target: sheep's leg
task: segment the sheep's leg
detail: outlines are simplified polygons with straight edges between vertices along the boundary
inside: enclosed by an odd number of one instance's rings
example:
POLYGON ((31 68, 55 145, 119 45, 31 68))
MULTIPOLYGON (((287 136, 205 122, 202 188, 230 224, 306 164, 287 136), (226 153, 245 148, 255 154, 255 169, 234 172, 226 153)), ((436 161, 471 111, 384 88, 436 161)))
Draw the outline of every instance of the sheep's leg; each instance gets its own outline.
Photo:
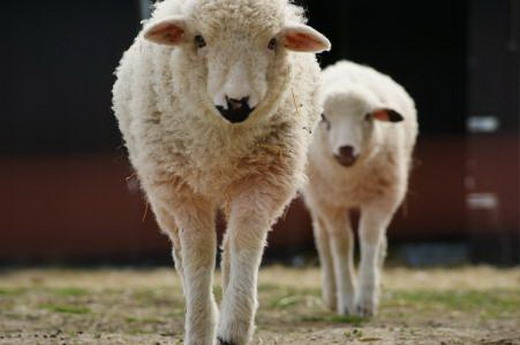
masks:
POLYGON ((170 237, 172 244, 172 254, 174 261, 175 267, 182 281, 184 284, 181 255, 181 247, 180 243, 179 230, 175 222, 173 215, 169 212, 157 202, 152 202, 151 205, 154 213, 156 217, 157 222, 161 230, 170 237))
POLYGON ((221 268, 222 284, 222 290, 224 294, 226 290, 228 285, 229 279, 230 264, 229 237, 227 232, 224 236, 222 246, 221 268))
POLYGON ((257 290, 256 292, 258 269, 260 264, 267 233, 270 225, 268 218, 252 212, 242 212, 231 217, 228 228, 228 246, 229 255, 230 263, 227 275, 227 286, 225 290, 221 307, 221 314, 218 332, 220 344, 246 345, 253 334, 254 317, 257 307, 257 290))
POLYGON ((360 223, 360 240, 361 256, 359 282, 358 293, 356 297, 356 312, 359 316, 368 317, 375 315, 378 307, 381 280, 380 275, 386 249, 386 230, 391 220, 394 211, 384 207, 371 205, 362 208, 360 223))
POLYGON ((213 273, 215 265, 216 245, 216 235, 214 223, 214 208, 203 200, 193 200, 193 202, 179 204, 175 209, 175 216, 180 229, 179 237, 181 246, 181 256, 184 278, 184 291, 186 302, 185 339, 183 344, 196 345, 211 345, 215 343, 215 330, 217 315, 217 308, 212 291, 213 273))
POLYGON ((336 280, 337 304, 337 312, 342 315, 352 315, 354 312, 354 302, 356 285, 353 258, 354 250, 354 236, 349 215, 346 209, 342 208, 330 210, 323 214, 327 230, 329 234, 329 245, 331 249, 334 267, 334 271, 336 280))
POLYGON ((218 330, 217 334, 220 345, 244 345, 249 343, 254 330, 254 319, 257 307, 257 284, 258 272, 268 232, 274 219, 279 215, 288 201, 289 195, 282 195, 281 189, 271 190, 266 186, 261 187, 259 184, 247 183, 256 187, 242 192, 233 199, 230 212, 226 237, 228 242, 226 248, 229 253, 229 271, 227 281, 227 287, 223 296, 218 330))
POLYGON ((173 243, 173 253, 177 268, 181 272, 183 280, 183 290, 186 302, 185 336, 184 344, 191 345, 215 345, 215 332, 218 309, 214 299, 212 288, 216 252, 215 209, 213 205, 205 199, 196 195, 186 185, 167 183, 155 183, 145 180, 143 183, 159 225, 161 229, 170 235, 173 243))
POLYGON ((322 294, 325 304, 332 310, 336 310, 337 306, 336 283, 334 273, 334 268, 330 245, 329 235, 327 232, 323 218, 319 216, 318 211, 311 211, 311 214, 313 222, 313 229, 315 242, 319 257, 321 269, 322 283, 322 294))

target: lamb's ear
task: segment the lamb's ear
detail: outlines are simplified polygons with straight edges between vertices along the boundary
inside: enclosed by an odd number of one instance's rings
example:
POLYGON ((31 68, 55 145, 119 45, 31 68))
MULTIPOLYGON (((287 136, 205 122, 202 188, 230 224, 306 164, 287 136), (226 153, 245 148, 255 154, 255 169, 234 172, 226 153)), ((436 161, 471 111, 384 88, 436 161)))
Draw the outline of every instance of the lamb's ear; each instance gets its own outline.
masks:
POLYGON ((285 48, 293 51, 302 52, 316 52, 329 51, 331 47, 330 41, 321 33, 309 26, 295 23, 285 26, 281 31, 279 35, 281 42, 285 48))
POLYGON ((380 121, 391 122, 395 123, 396 122, 400 122, 404 120, 404 117, 398 112, 392 109, 388 108, 384 108, 380 109, 376 109, 376 110, 372 112, 372 117, 375 119, 380 121))
POLYGON ((144 30, 143 34, 145 39, 158 44, 169 45, 171 46, 179 44, 183 39, 184 33, 186 29, 186 22, 184 18, 179 16, 169 17, 153 23, 149 24, 144 30))

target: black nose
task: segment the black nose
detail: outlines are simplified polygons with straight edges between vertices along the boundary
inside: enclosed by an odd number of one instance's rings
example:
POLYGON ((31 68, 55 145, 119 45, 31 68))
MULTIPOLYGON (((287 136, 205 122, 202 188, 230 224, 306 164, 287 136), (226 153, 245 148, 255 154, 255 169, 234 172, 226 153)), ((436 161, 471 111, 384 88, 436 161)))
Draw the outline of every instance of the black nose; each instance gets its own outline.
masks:
POLYGON ((357 158, 357 157, 354 153, 354 148, 351 146, 343 146, 339 148, 339 153, 334 156, 337 161, 342 165, 347 167, 352 165, 356 162, 357 158))
POLYGON ((250 113, 255 109, 250 107, 248 102, 250 97, 245 97, 238 100, 237 99, 229 98, 226 95, 227 109, 222 106, 216 106, 217 109, 225 119, 232 123, 239 123, 245 121, 248 117, 250 113))

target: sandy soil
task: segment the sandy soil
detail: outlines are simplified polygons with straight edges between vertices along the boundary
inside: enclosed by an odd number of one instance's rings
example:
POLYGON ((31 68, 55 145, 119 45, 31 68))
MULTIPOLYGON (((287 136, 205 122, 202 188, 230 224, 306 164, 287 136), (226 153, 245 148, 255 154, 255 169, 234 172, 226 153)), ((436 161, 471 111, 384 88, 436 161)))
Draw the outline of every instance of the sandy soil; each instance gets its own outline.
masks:
MULTIPOLYGON (((412 270, 403 268, 393 268, 385 270, 383 299, 380 314, 372 320, 338 316, 322 307, 319 288, 319 272, 316 268, 300 269, 270 267, 262 270, 260 280, 260 309, 257 316, 257 329, 253 344, 299 345, 314 344, 415 344, 449 345, 454 344, 489 345, 520 345, 520 269, 501 270, 487 267, 470 267, 451 269, 412 270)), ((100 269, 94 270, 33 269, 29 270, 8 270, 0 273, 0 344, 182 344, 184 308, 179 278, 170 269, 100 269)), ((216 285, 215 292, 220 299, 220 288, 216 285)))

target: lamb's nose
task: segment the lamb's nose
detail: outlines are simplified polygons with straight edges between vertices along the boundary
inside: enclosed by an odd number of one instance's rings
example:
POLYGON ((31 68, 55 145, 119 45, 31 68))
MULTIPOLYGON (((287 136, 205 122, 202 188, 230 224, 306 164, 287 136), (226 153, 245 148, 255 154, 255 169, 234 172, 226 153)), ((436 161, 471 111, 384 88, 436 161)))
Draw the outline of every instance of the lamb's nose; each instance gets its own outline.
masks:
POLYGON ((227 108, 221 106, 217 106, 218 110, 225 119, 232 123, 239 123, 245 121, 254 109, 255 108, 250 108, 249 103, 249 97, 244 97, 240 99, 236 99, 230 98, 226 96, 227 108))
POLYGON ((357 156, 354 152, 354 148, 351 146, 347 145, 345 146, 341 146, 339 149, 339 153, 335 155, 336 160, 342 165, 347 167, 352 165, 356 162, 357 158, 357 156))

